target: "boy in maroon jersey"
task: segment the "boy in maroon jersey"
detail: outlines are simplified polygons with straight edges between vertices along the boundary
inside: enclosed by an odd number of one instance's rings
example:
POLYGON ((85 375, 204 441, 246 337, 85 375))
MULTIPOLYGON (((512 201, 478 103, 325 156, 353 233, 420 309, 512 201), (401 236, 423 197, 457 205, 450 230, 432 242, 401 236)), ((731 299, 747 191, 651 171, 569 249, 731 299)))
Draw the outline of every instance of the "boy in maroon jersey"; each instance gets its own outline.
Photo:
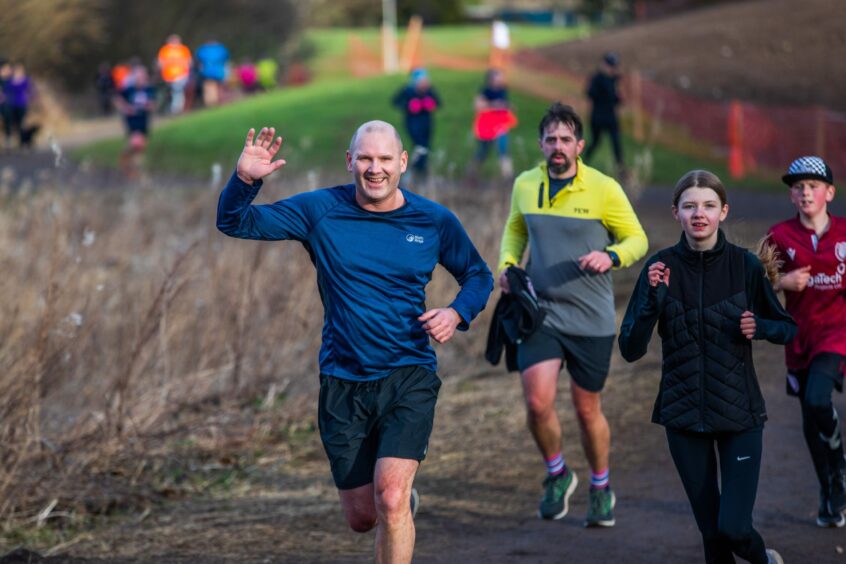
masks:
POLYGON ((798 323, 798 334, 785 348, 788 393, 800 398, 804 434, 821 488, 817 525, 824 527, 842 527, 846 522, 846 473, 838 414, 832 403, 832 389, 842 391, 844 371, 846 364, 846 219, 829 214, 826 207, 834 198, 835 190, 832 171, 822 158, 807 155, 792 162, 783 180, 790 188, 790 197, 798 212, 797 216, 773 226, 769 232, 769 238, 783 263, 777 287, 785 292, 787 310, 798 323))

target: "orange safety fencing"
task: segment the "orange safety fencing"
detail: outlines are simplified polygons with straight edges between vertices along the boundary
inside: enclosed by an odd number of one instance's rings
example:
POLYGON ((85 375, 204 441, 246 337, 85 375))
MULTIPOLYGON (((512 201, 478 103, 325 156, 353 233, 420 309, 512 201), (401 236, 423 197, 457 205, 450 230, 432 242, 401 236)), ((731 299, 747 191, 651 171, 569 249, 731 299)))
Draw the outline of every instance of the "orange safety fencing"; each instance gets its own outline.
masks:
MULTIPOLYGON (((732 176, 738 179, 755 172, 770 175, 775 171, 785 170, 791 161, 799 156, 813 154, 820 156, 830 165, 836 178, 846 176, 846 114, 819 107, 792 107, 765 105, 737 100, 721 101, 706 100, 650 80, 636 71, 626 74, 621 86, 625 104, 623 111, 629 114, 633 128, 632 134, 638 141, 655 142, 672 146, 676 150, 701 156, 724 159, 732 176)), ((514 64, 557 76, 563 81, 586 84, 588 77, 576 74, 544 58, 536 52, 525 51, 514 57, 514 64)))
MULTIPOLYGON (((732 177, 739 178, 752 174, 771 176, 786 169, 790 162, 799 156, 813 154, 824 158, 833 170, 836 179, 846 176, 846 114, 819 107, 791 107, 766 105, 737 100, 717 101, 700 98, 650 80, 637 71, 626 73, 621 84, 623 121, 637 141, 650 144, 657 143, 691 155, 724 161, 732 177)), ((511 86, 551 100, 562 99, 583 110, 584 100, 574 100, 574 93, 582 96, 589 76, 575 73, 535 51, 525 50, 508 56, 508 75, 535 76, 541 79, 513 81, 511 86)), ((423 36, 415 48, 413 63, 464 71, 483 71, 493 60, 441 52, 423 36)), ((356 76, 365 76, 381 72, 380 57, 360 41, 353 39, 350 43, 350 67, 356 76)))
MULTIPOLYGON (((799 156, 813 154, 824 158, 838 176, 846 173, 846 115, 819 107, 793 107, 765 105, 737 100, 719 102, 701 99, 645 79, 641 79, 640 96, 642 112, 651 119, 657 119, 683 129, 695 140, 707 144, 715 155, 726 159, 730 172, 736 179, 755 172, 768 173, 785 170, 790 162, 799 156)), ((632 78, 635 74, 627 76, 626 88, 631 90, 632 78)))

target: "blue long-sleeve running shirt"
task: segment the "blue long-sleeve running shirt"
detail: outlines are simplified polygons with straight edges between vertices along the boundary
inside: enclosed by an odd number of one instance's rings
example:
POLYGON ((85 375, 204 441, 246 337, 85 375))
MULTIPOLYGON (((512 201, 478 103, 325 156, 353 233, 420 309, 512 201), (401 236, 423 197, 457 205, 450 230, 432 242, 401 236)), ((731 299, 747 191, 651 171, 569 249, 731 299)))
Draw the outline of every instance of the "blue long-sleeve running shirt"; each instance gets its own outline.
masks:
POLYGON ((425 287, 439 262, 454 276, 461 288, 451 305, 463 319, 458 328, 463 331, 484 307, 493 288, 492 275, 456 217, 443 206, 404 190, 405 204, 397 210, 380 213, 364 210, 355 202, 355 187, 351 184, 305 192, 268 205, 251 205, 261 186, 261 181, 251 186, 233 175, 220 196, 216 226, 225 234, 239 238, 265 240, 297 239, 305 246, 317 271, 317 280, 324 309, 324 322, 319 363, 322 374, 357 381, 377 380, 404 366, 422 366, 433 371, 437 369, 435 353, 418 317, 425 312, 425 287))

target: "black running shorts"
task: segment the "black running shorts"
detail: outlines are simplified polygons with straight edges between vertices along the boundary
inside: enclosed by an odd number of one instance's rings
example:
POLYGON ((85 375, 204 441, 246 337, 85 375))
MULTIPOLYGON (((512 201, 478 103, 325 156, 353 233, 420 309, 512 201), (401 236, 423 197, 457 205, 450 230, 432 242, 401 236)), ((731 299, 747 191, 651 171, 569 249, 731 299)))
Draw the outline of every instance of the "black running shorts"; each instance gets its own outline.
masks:
POLYGON ((343 490, 356 488, 372 482, 377 458, 392 457, 422 461, 425 457, 433 424, 436 401, 441 382, 437 374, 419 366, 400 367, 387 377, 374 381, 356 382, 321 374, 318 417, 321 439, 331 465, 331 471, 337 488, 343 490))
POLYGON ((546 360, 561 359, 566 365, 572 379, 582 388, 591 392, 598 392, 602 390, 609 371, 611 354, 614 346, 615 336, 601 337, 565 335, 544 326, 518 345, 517 356, 518 369, 522 372, 533 365, 546 360))

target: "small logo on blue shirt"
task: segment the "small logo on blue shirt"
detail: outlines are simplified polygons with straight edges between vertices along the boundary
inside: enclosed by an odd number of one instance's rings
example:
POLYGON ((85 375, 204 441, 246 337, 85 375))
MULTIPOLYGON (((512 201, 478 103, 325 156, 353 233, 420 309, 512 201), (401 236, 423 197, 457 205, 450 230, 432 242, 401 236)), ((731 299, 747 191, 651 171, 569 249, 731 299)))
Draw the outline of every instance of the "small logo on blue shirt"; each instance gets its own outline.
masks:
POLYGON ((420 244, 424 243, 424 239, 422 236, 411 234, 407 234, 405 238, 407 242, 412 243, 416 243, 420 244))

